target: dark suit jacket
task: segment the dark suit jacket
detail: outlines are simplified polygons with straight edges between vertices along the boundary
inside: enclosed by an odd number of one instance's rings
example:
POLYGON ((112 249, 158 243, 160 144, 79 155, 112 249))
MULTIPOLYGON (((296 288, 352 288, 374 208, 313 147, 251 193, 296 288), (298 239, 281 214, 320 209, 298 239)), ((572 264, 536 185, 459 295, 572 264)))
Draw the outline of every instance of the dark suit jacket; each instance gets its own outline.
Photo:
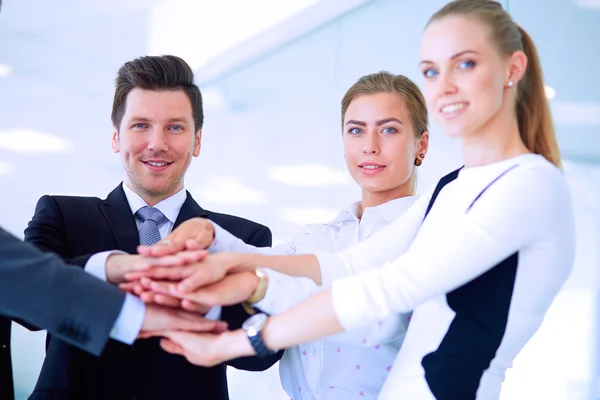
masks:
POLYGON ((45 328, 57 338, 81 349, 97 355, 101 353, 108 339, 110 331, 121 309, 124 299, 124 292, 78 269, 67 265, 55 255, 43 253, 32 246, 23 242, 0 228, 0 314, 8 318, 0 318, 0 399, 11 399, 13 395, 12 376, 10 361, 10 318, 45 328), (73 302, 73 297, 79 301, 73 302))
MULTIPOLYGON (((208 368, 194 366, 181 357, 164 352, 158 345, 159 339, 137 340, 133 347, 110 340, 100 358, 95 358, 53 337, 49 342, 46 358, 34 392, 29 399, 90 399, 130 400, 135 396, 136 400, 156 399, 201 400, 228 399, 225 365, 208 368)), ((25 232, 25 239, 43 250, 54 252, 72 264, 83 266, 94 253, 116 249, 135 254, 139 239, 138 232, 134 217, 121 184, 104 200, 93 198, 54 196, 44 196, 39 200, 34 217, 25 232)), ((188 193, 174 226, 192 217, 204 217, 210 219, 241 239, 256 246, 269 246, 271 242, 271 231, 266 227, 238 217, 206 211, 199 206, 188 193)), ((229 363, 238 368, 249 370, 265 370, 278 360, 278 356, 266 359, 250 358, 239 359, 229 363)), ((231 307, 223 307, 222 318, 229 323, 230 328, 238 328, 248 316, 240 305, 231 307)), ((73 302, 80 300, 71 296, 73 302)))
POLYGON ((0 316, 0 399, 14 399, 14 393, 12 375, 11 355, 10 351, 11 329, 11 320, 0 316))

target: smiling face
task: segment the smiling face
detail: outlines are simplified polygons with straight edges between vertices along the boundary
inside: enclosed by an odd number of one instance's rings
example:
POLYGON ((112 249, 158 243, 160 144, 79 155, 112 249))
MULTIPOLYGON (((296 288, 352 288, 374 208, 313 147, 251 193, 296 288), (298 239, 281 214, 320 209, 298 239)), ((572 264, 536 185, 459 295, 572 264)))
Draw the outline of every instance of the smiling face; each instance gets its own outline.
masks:
POLYGON ((427 132, 423 134, 424 139, 417 139, 409 112, 402 97, 395 93, 377 93, 362 95, 354 98, 346 110, 343 123, 343 141, 345 158, 349 172, 363 190, 363 203, 366 195, 381 197, 379 203, 412 194, 412 177, 415 158, 422 152, 426 152, 427 132))
POLYGON ((510 101, 506 95, 506 83, 509 79, 510 69, 508 57, 503 57, 491 42, 491 33, 488 27, 475 19, 462 16, 448 16, 432 22, 424 32, 420 49, 421 69, 425 79, 423 90, 429 110, 449 137, 466 137, 480 132, 501 113, 501 109, 509 107, 510 101))
POLYGON ((183 188, 184 176, 193 156, 197 157, 200 151, 201 129, 194 133, 194 122, 191 103, 185 92, 180 90, 157 91, 135 88, 127 95, 125 111, 119 127, 114 128, 112 143, 113 152, 120 154, 125 171, 125 183, 145 200, 151 206, 176 193, 183 188))

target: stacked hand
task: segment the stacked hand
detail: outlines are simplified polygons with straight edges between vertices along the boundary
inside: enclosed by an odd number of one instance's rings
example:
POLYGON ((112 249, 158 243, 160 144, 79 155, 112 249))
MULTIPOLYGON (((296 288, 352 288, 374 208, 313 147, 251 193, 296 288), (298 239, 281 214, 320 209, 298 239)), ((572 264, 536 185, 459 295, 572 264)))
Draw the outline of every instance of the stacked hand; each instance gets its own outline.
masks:
POLYGON ((197 218, 183 223, 166 239, 151 247, 139 246, 139 255, 111 254, 107 260, 106 267, 107 279, 124 290, 140 297, 147 306, 146 316, 140 337, 162 336, 161 346, 170 353, 183 355, 192 363, 205 366, 216 365, 226 360, 252 354, 247 340, 237 341, 246 345, 236 346, 231 342, 234 331, 222 336, 226 329, 226 323, 219 321, 209 321, 203 317, 213 306, 238 304, 249 298, 258 285, 258 279, 253 272, 236 271, 240 258, 236 253, 221 253, 209 255, 207 250, 214 238, 214 230, 211 223, 205 219, 197 218))

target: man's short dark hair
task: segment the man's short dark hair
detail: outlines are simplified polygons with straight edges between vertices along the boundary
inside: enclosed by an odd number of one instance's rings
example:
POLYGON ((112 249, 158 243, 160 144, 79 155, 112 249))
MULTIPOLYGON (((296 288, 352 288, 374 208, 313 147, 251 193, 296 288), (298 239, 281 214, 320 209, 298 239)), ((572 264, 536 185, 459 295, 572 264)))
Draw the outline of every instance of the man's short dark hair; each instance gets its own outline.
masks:
POLYGON ((126 63, 119 69, 115 82, 115 91, 111 118, 113 124, 118 131, 125 111, 126 101, 128 93, 135 88, 158 91, 170 91, 181 90, 186 93, 191 103, 195 127, 194 132, 203 127, 204 118, 201 92, 194 82, 194 73, 188 64, 181 58, 171 55, 162 56, 145 56, 126 63))

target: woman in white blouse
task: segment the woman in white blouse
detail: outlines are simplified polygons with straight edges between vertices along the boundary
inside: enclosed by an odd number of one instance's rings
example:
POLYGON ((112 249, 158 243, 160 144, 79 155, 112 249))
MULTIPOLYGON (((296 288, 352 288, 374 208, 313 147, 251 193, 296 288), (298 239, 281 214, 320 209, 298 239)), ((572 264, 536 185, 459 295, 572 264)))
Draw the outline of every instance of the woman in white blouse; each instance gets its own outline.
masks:
POLYGON ((574 253, 574 225, 569 192, 560 168, 560 157, 544 89, 540 62, 532 40, 496 2, 485 0, 455 0, 444 7, 430 19, 421 42, 421 69, 425 78, 424 91, 428 106, 447 134, 462 140, 464 167, 442 178, 434 192, 419 199, 409 211, 372 237, 337 254, 314 251, 314 255, 274 256, 223 253, 208 256, 201 268, 189 269, 189 276, 177 286, 178 294, 240 271, 262 266, 309 278, 325 286, 343 273, 349 276, 288 311, 272 317, 253 316, 244 329, 218 335, 164 332, 163 347, 199 365, 212 365, 228 359, 269 352, 322 337, 367 326, 389 315, 413 310, 413 317, 402 347, 379 397, 383 399, 498 399, 506 370, 540 325, 547 310, 571 270, 574 253))
MULTIPOLYGON (((399 217, 414 204, 417 198, 414 194, 416 183, 416 167, 421 165, 428 148, 428 117, 424 98, 418 86, 404 76, 381 72, 361 77, 345 94, 341 103, 341 119, 344 155, 350 174, 362 189, 361 200, 344 208, 334 220, 326 224, 307 225, 293 241, 270 248, 257 248, 246 243, 214 224, 215 239, 210 247, 211 252, 232 251, 276 255, 312 253, 317 250, 337 252, 363 241, 399 217)), ((292 399, 319 400, 354 399, 375 399, 387 377, 404 337, 410 314, 402 312, 376 322, 371 327, 292 347, 285 351, 279 366, 282 386, 292 399)), ((271 270, 265 272, 270 283, 264 296, 254 307, 270 314, 278 314, 324 289, 310 279, 293 277, 271 270)), ((189 235, 187 229, 194 229, 196 223, 206 223, 205 219, 183 223, 173 235, 189 235)), ((239 303, 249 296, 242 291, 236 290, 237 298, 230 303, 239 303)), ((190 299, 202 302, 202 292, 190 299)))

